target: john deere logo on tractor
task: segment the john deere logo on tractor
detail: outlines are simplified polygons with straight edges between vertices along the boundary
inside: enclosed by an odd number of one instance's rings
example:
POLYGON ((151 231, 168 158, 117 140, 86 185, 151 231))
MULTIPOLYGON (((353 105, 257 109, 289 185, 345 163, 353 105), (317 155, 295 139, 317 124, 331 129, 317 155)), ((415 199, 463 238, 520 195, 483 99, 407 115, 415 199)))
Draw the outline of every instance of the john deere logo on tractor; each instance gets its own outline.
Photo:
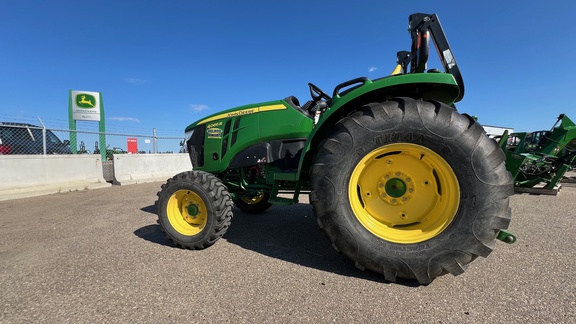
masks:
POLYGON ((91 108, 95 108, 96 104, 96 102, 95 97, 89 94, 81 93, 83 94, 77 94, 75 98, 75 102, 77 107, 80 108, 87 108, 87 109, 91 108))

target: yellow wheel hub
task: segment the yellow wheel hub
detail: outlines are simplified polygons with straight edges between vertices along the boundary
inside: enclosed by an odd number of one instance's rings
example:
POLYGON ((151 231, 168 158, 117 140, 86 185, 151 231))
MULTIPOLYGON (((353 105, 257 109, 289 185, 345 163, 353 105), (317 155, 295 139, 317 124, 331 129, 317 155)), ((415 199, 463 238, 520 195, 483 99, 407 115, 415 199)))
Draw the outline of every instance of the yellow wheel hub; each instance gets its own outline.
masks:
POLYGON ((446 229, 453 220, 457 212, 460 199, 460 190, 457 178, 449 164, 435 152, 423 146, 409 143, 397 143, 383 146, 367 154, 357 165, 352 173, 349 185, 349 199, 353 212, 362 225, 373 234, 384 240, 397 243, 410 244, 422 242, 434 237, 446 229))
POLYGON ((189 190, 178 190, 169 198, 167 206, 167 213, 168 219, 172 227, 180 234, 188 236, 193 236, 198 234, 205 228, 208 215, 206 205, 199 195, 189 190))
POLYGON ((241 200, 245 203, 251 205, 256 204, 262 201, 265 195, 265 193, 261 193, 254 196, 245 196, 241 197, 241 200))

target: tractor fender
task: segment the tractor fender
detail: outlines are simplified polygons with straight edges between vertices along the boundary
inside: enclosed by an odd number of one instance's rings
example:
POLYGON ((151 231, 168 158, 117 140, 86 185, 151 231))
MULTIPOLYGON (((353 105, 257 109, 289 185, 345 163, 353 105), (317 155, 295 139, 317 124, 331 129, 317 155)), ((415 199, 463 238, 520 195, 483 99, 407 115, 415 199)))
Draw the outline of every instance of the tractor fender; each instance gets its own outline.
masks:
MULTIPOLYGON (((336 123, 343 118, 361 109, 364 105, 374 102, 380 102, 399 97, 407 97, 426 100, 436 100, 452 106, 460 93, 458 85, 451 74, 443 73, 418 73, 384 77, 380 79, 372 80, 362 78, 354 79, 362 83, 339 93, 335 91, 332 99, 328 102, 329 106, 323 113, 308 138, 299 162, 298 178, 302 178, 302 173, 308 173, 315 153, 315 149, 333 128, 336 123)), ((338 85, 335 90, 341 90, 338 85)))

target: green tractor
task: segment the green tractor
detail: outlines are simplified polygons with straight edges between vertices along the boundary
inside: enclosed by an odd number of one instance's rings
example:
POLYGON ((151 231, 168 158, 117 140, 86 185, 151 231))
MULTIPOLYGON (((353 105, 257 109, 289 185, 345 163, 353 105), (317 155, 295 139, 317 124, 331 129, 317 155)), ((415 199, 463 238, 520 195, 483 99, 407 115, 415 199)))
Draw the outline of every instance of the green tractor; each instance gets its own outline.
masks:
POLYGON ((309 82, 311 99, 302 105, 293 95, 280 100, 242 106, 209 116, 187 126, 185 142, 194 170, 178 174, 163 184, 156 203, 160 226, 171 241, 184 248, 205 249, 224 235, 231 222, 234 206, 246 213, 263 213, 273 204, 288 205, 297 203, 300 193, 307 193, 319 225, 331 241, 334 248, 351 259, 358 268, 382 274, 388 282, 400 278, 415 279, 422 284, 430 283, 434 278, 449 273, 459 276, 477 256, 487 257, 493 249, 496 239, 511 243, 516 237, 504 231, 510 224, 509 196, 514 193, 512 177, 505 167, 505 155, 497 144, 487 137, 482 127, 469 115, 459 113, 453 105, 464 97, 464 85, 458 66, 436 15, 418 13, 409 16, 409 30, 412 40, 411 51, 399 51, 393 75, 373 80, 361 77, 338 84, 330 95, 309 82), (427 69, 431 38, 445 70, 427 69))
POLYGON ((576 125, 566 114, 560 114, 550 130, 543 130, 529 133, 525 132, 509 134, 505 132, 499 142, 507 157, 506 162, 507 168, 512 174, 515 185, 520 192, 525 188, 533 188, 538 185, 544 186, 528 192, 556 194, 555 189, 566 173, 576 162, 576 125))

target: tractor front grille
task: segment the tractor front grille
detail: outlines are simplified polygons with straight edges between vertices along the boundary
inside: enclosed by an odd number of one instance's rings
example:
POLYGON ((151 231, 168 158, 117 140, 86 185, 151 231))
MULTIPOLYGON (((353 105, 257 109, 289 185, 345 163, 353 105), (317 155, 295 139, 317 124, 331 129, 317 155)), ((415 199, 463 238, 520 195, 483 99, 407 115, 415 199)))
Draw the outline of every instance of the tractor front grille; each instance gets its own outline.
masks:
POLYGON ((204 164, 204 150, 205 130, 206 126, 203 124, 194 129, 194 132, 186 144, 188 149, 189 154, 193 168, 198 167, 202 167, 204 164))

